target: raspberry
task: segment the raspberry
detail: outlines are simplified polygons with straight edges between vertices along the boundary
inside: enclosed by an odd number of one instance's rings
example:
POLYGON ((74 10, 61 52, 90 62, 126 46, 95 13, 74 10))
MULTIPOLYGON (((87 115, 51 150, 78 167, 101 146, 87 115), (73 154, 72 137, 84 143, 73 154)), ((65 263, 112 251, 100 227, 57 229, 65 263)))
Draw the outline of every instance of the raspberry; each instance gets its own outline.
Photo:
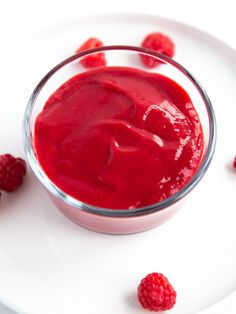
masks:
MULTIPOLYGON (((86 57, 83 57, 80 62, 84 67, 91 68, 102 66, 104 66, 106 65, 106 61, 104 52, 100 52, 86 57)), ((83 45, 76 50, 76 54, 77 53, 88 49, 101 47, 103 46, 103 42, 96 38, 89 38, 83 45)))
POLYGON ((0 156, 0 189, 5 191, 7 192, 11 192, 15 190, 19 187, 20 187, 23 181, 23 178, 26 174, 26 164, 24 160, 20 158, 16 158, 9 154, 5 154, 0 156))
POLYGON ((154 272, 146 276, 140 283, 138 287, 138 297, 139 301, 144 309, 147 309, 151 311, 160 311, 167 310, 171 308, 175 305, 176 301, 176 293, 166 277, 163 274, 154 272))
POLYGON ((236 157, 235 157, 233 162, 233 166, 236 171, 236 157))
MULTIPOLYGON (((163 54, 169 57, 173 57, 175 47, 173 41, 167 36, 161 33, 156 32, 158 33, 152 33, 146 36, 143 42, 142 43, 142 47, 151 49, 155 51, 163 54)), ((143 55, 141 55, 142 62, 147 66, 147 67, 152 68, 159 64, 160 62, 151 57, 143 55)))

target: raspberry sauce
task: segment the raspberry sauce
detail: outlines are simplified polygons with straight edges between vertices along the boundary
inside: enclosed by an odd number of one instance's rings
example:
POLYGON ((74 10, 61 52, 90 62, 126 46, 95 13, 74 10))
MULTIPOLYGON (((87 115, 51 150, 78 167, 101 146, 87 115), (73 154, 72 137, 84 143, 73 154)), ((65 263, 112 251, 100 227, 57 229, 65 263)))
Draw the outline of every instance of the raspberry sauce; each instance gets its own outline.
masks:
POLYGON ((83 202, 100 207, 115 209, 131 209, 145 206, 162 201, 180 190, 193 176, 197 170, 201 161, 203 152, 203 134, 198 115, 187 93, 175 82, 160 74, 155 74, 129 67, 105 67, 88 71, 73 77, 52 94, 37 117, 35 127, 35 148, 39 163, 51 181, 68 194, 83 202))

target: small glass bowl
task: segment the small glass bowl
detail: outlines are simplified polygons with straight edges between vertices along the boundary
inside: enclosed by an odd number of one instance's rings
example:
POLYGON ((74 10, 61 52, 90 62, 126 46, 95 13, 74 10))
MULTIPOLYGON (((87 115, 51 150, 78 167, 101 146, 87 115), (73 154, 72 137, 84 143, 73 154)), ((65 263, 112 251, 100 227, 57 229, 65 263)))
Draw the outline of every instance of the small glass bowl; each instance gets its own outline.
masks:
POLYGON ((126 234, 140 232, 154 227, 164 222, 168 219, 179 209, 188 193, 190 193, 202 178, 210 164, 214 151, 216 139, 216 124, 213 109, 210 101, 206 93, 197 80, 182 66, 168 57, 148 49, 129 46, 106 46, 81 52, 65 60, 52 69, 39 83, 34 90, 29 100, 25 113, 23 124, 23 137, 24 147, 27 159, 32 169, 36 176, 43 185, 53 201, 63 214, 73 221, 87 228, 100 232, 114 234, 126 234), (79 62, 82 58, 99 52, 105 52, 108 66, 125 66, 137 68, 156 73, 160 73, 170 78, 183 87, 190 97, 201 121, 204 135, 204 153, 199 167, 197 171, 190 181, 180 190, 175 194, 168 198, 160 202, 142 208, 122 210, 101 208, 84 203, 67 194, 57 187, 48 177, 38 162, 34 147, 34 129, 36 117, 40 113, 51 94, 65 82, 75 75, 87 71, 79 62), (149 69, 144 66, 140 59, 140 55, 152 57, 159 63, 157 67, 149 69))

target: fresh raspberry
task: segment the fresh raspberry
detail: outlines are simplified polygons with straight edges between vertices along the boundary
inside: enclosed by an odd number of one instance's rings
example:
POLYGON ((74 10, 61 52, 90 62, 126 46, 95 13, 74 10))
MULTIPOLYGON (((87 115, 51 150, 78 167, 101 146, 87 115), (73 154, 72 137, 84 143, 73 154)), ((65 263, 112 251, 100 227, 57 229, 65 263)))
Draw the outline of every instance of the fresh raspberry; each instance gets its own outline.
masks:
MULTIPOLYGON (((157 33, 152 33, 146 36, 143 42, 142 43, 142 47, 151 49, 155 51, 163 54, 171 58, 174 54, 174 51, 175 47, 173 41, 167 36, 161 33, 155 32, 157 33)), ((151 57, 147 56, 141 54, 141 57, 142 61, 147 67, 152 68, 159 64, 160 62, 151 57)))
POLYGON ((236 171, 236 155, 233 162, 233 166, 236 171))
POLYGON ((146 276, 140 283, 138 287, 138 297, 139 301, 144 309, 147 309, 151 311, 160 311, 167 310, 171 308, 175 305, 176 301, 176 293, 166 277, 163 274, 154 272, 146 276))
POLYGON ((11 192, 15 190, 19 187, 20 187, 23 181, 23 178, 26 174, 26 164, 24 160, 20 158, 16 158, 9 154, 5 154, 0 156, 0 189, 5 191, 7 192, 11 192))
MULTIPOLYGON (((100 52, 86 57, 83 57, 80 62, 85 67, 89 68, 93 68, 106 65, 106 61, 104 52, 100 52)), ((76 54, 80 52, 88 49, 101 47, 103 46, 103 42, 96 38, 89 38, 83 45, 76 50, 76 54)))

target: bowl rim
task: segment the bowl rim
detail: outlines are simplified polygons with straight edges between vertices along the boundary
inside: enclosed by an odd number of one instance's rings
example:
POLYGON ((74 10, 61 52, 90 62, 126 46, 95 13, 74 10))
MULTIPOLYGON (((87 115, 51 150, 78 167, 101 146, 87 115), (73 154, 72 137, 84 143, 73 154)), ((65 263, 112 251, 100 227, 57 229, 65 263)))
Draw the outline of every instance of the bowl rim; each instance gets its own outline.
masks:
POLYGON ((35 175, 47 190, 53 195, 69 205, 80 210, 93 214, 110 217, 134 217, 154 213, 169 207, 182 199, 195 187, 205 174, 210 164, 215 151, 216 139, 216 120, 212 104, 205 90, 194 76, 184 67, 177 62, 167 56, 149 49, 145 48, 126 45, 110 45, 86 50, 73 55, 59 63, 48 72, 40 81, 34 89, 28 101, 23 120, 23 144, 26 157, 35 175), (64 66, 82 57, 99 52, 106 51, 108 50, 122 50, 138 52, 151 56, 156 57, 164 62, 173 66, 184 74, 191 81, 198 91, 202 98, 205 104, 208 116, 209 124, 209 136, 207 148, 200 165, 193 177, 187 182, 187 184, 176 193, 160 202, 143 207, 132 209, 111 209, 99 207, 85 203, 69 195, 55 185, 47 176, 41 167, 34 153, 32 142, 32 136, 30 128, 31 115, 32 113, 34 104, 40 92, 51 76, 64 66))

